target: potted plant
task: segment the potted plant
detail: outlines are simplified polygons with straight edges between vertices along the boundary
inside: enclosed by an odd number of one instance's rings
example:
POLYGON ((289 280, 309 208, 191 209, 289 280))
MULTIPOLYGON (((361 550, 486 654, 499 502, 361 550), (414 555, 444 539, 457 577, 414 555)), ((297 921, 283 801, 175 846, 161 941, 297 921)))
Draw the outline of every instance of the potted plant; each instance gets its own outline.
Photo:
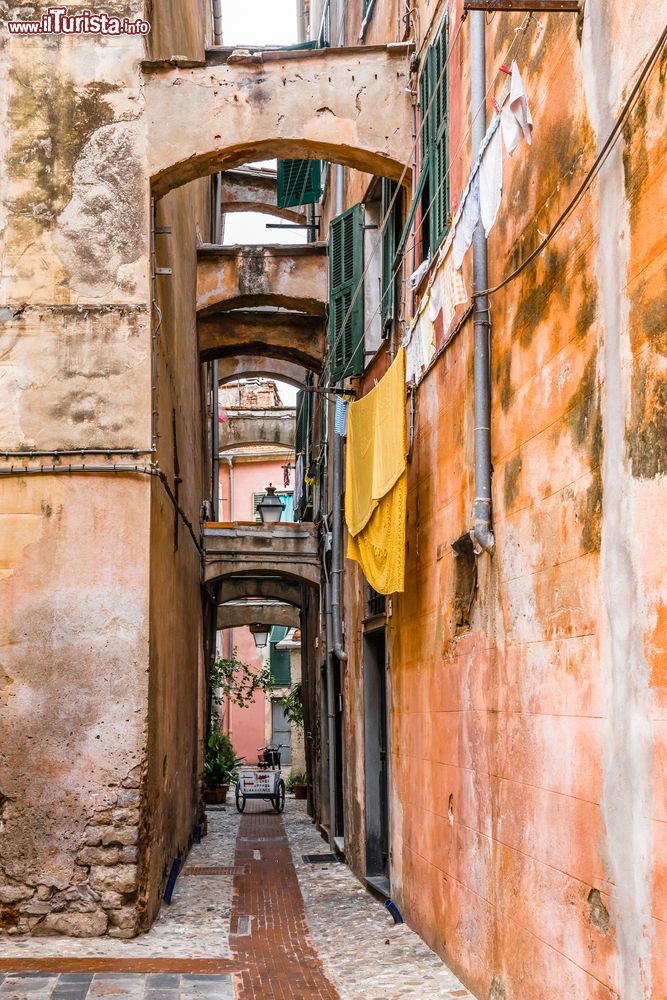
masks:
POLYGON ((286 790, 294 794, 295 799, 304 800, 307 798, 307 776, 305 772, 293 771, 288 777, 286 783, 286 790))
POLYGON ((243 759, 236 756, 230 738, 224 733, 218 730, 213 730, 207 742, 205 762, 205 775, 206 785, 204 795, 205 801, 210 804, 220 804, 225 802, 230 785, 237 780, 239 767, 243 759))

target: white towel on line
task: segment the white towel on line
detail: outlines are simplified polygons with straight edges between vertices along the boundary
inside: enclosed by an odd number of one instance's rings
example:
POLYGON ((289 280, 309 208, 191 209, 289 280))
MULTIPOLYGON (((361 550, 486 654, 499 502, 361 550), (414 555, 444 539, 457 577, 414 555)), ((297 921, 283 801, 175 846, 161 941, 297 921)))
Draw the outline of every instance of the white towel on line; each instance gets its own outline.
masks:
POLYGON ((487 238, 494 225, 501 202, 503 182, 503 155, 501 135, 501 129, 497 127, 485 149, 479 168, 480 194, 480 214, 487 238))
POLYGON ((515 59, 511 67, 511 79, 509 99, 502 109, 501 116, 501 125, 505 147, 510 155, 523 139, 531 146, 532 140, 533 120, 529 109, 522 79, 515 59))

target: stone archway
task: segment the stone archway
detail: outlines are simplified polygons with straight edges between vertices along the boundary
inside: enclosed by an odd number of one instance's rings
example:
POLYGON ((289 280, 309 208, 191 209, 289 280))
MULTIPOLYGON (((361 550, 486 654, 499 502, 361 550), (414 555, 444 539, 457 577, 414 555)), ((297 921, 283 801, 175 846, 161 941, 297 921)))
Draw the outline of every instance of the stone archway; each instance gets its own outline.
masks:
POLYGON ((235 522, 227 524, 209 522, 204 525, 205 560, 204 573, 204 583, 208 584, 238 575, 277 576, 297 583, 319 586, 321 573, 318 527, 311 523, 294 523, 260 524, 252 522, 235 522))
POLYGON ((145 67, 144 97, 146 102, 149 170, 154 196, 159 197, 191 180, 250 162, 274 157, 322 159, 397 180, 401 175, 410 145, 409 64, 410 44, 335 49, 266 51, 241 63, 226 61, 226 54, 212 55, 205 66, 190 68, 145 67))
POLYGON ((218 583, 218 597, 221 604, 246 598, 262 599, 268 601, 279 601, 300 608, 302 601, 302 591, 301 584, 277 575, 268 575, 254 576, 250 574, 238 575, 227 576, 218 583))
POLYGON ((242 167, 222 172, 221 177, 220 202, 222 213, 254 212, 277 217, 296 224, 305 224, 307 214, 295 208, 280 208, 277 204, 277 182, 276 171, 263 168, 242 167))
POLYGON ((236 354, 218 359, 218 379, 220 385, 241 379, 254 377, 271 379, 288 384, 300 389, 305 386, 308 373, 311 369, 295 362, 284 359, 276 358, 260 357, 256 355, 236 354))
POLYGON ((228 602, 218 605, 217 614, 217 629, 242 627, 254 624, 261 624, 269 626, 284 626, 297 629, 300 625, 300 609, 296 606, 287 603, 272 601, 260 601, 251 599, 228 602))
POLYGON ((325 336, 323 318, 305 314, 276 311, 235 310, 205 317, 199 321, 199 347, 202 360, 210 360, 234 356, 240 351, 245 355, 286 360, 316 372, 321 370, 325 351, 325 336))
POLYGON ((295 440, 295 409, 290 407, 276 407, 269 409, 239 409, 226 407, 227 420, 220 425, 219 434, 220 451, 265 444, 280 445, 293 451, 295 440))
POLYGON ((270 306, 276 308, 288 309, 321 316, 325 314, 327 300, 328 276, 326 244, 317 242, 303 245, 266 244, 257 246, 220 246, 206 245, 198 249, 197 276, 197 308, 199 317, 229 310, 270 306))

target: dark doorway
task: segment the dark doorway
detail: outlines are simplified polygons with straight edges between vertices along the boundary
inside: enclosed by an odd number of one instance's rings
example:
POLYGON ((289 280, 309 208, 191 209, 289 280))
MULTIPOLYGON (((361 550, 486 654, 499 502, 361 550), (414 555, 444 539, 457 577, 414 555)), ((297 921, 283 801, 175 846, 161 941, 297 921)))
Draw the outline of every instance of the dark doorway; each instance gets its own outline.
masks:
POLYGON ((343 790, 343 707, 341 673, 341 664, 337 659, 334 663, 334 715, 335 737, 335 813, 333 831, 336 844, 339 850, 344 851, 344 813, 343 790))
POLYGON ((365 771, 366 841, 366 876, 371 884, 385 894, 389 894, 389 824, 387 704, 385 651, 385 634, 384 629, 364 635, 364 737, 365 771))

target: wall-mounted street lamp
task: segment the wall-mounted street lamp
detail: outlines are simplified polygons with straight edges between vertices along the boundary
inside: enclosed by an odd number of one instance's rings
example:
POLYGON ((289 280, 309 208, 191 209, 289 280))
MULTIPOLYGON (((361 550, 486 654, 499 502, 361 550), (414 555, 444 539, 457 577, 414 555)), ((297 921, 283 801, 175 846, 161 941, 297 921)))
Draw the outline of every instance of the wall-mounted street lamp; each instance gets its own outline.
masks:
POLYGON ((263 498, 259 504, 258 509, 262 522, 266 524, 274 524, 279 522, 283 513, 285 506, 277 495, 273 486, 269 483, 263 498))
POLYGON ((254 638, 255 644, 258 649, 266 647, 268 641, 270 629, 267 626, 259 624, 251 624, 249 628, 254 638))

